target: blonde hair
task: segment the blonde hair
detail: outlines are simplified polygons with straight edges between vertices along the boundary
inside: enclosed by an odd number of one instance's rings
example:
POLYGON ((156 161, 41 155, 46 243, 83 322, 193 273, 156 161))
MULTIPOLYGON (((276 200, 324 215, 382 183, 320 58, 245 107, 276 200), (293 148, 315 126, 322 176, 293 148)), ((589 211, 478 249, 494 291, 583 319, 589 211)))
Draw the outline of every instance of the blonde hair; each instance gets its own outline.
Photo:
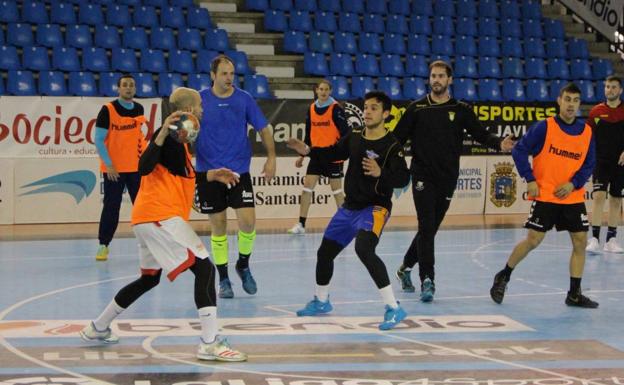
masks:
POLYGON ((180 110, 194 105, 196 98, 200 97, 199 93, 195 90, 190 88, 184 87, 179 87, 172 92, 169 99, 170 104, 174 107, 174 110, 180 110))

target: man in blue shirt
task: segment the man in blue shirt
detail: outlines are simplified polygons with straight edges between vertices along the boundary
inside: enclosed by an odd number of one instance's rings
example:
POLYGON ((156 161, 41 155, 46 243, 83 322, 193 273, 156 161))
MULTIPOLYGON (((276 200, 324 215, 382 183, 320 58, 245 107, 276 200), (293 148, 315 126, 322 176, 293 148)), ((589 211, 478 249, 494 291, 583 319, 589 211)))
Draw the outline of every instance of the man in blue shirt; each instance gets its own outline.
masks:
POLYGON ((211 64, 212 87, 201 92, 203 115, 200 125, 201 129, 196 146, 197 168, 196 185, 197 190, 196 199, 200 212, 208 214, 211 222, 211 246, 220 278, 219 298, 230 298, 234 296, 228 274, 228 260, 227 221, 226 209, 231 206, 236 212, 239 227, 238 238, 239 258, 236 264, 236 270, 242 281, 243 289, 249 294, 256 294, 257 286, 249 268, 249 258, 252 252, 255 238, 255 212, 253 187, 249 171, 252 152, 248 136, 248 123, 258 132, 267 151, 267 159, 263 169, 263 176, 269 180, 275 175, 276 159, 272 131, 267 128, 268 123, 262 112, 250 94, 233 86, 233 80, 235 75, 233 61, 225 55, 219 55, 211 64), (240 183, 232 187, 219 182, 207 182, 206 170, 225 167, 240 175, 240 183))

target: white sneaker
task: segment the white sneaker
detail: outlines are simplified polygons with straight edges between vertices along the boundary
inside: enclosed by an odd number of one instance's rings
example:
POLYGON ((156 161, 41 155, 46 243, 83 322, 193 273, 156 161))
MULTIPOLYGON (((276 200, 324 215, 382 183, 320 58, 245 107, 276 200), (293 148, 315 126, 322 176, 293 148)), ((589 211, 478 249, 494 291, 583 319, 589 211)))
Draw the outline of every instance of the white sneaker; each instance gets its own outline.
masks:
POLYGON ((298 222, 290 229, 288 231, 289 234, 303 234, 305 233, 305 229, 302 225, 302 224, 298 222))
POLYGON ((86 327, 82 329, 79 333, 82 339, 89 342, 93 342, 95 341, 102 342, 108 344, 114 344, 119 342, 119 338, 111 331, 110 327, 103 331, 97 331, 92 321, 86 327))
POLYGON ((222 361, 234 362, 245 361, 247 360, 247 355, 231 348, 226 338, 221 339, 217 338, 214 342, 209 344, 202 341, 199 345, 197 353, 197 358, 201 360, 222 361))
MULTIPOLYGON (((589 240, 586 247, 586 251, 592 253, 600 253, 601 251, 598 238, 593 237, 589 239, 589 240)), ((606 244, 605 247, 606 249, 606 244)))
POLYGON ((624 253, 624 249, 618 244, 615 238, 611 238, 604 246, 603 250, 606 252, 613 253, 624 253))

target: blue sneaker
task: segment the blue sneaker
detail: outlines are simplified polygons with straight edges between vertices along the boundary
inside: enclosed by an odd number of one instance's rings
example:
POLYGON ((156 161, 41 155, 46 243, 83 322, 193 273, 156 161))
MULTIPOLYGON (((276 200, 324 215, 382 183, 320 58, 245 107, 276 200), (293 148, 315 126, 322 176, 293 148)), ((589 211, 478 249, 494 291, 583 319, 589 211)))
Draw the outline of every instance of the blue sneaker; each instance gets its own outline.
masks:
POLYGON ((236 272, 237 272, 242 281, 242 285, 245 292, 251 295, 255 294, 257 291, 257 285, 251 273, 249 268, 240 269, 236 268, 236 272))
POLYGON ((435 291, 435 285, 431 279, 427 277, 425 279, 421 285, 421 291, 420 298, 422 302, 431 302, 433 299, 435 291))
POLYGON ((219 282, 219 292, 218 294, 219 298, 233 298, 234 294, 232 288, 231 283, 229 279, 225 279, 219 282))
POLYGON ((329 300, 329 299, 325 302, 318 300, 317 296, 314 296, 314 299, 307 303, 307 305, 302 309, 296 312, 297 316, 313 316, 321 314, 326 314, 333 310, 333 308, 329 300))
POLYGON ((415 292, 415 288, 412 283, 410 273, 412 272, 408 270, 400 270, 400 269, 396 271, 396 276, 400 282, 402 287, 403 292, 415 292))
POLYGON ((384 321, 379 324, 379 330, 389 330, 393 329, 396 325, 406 318, 407 315, 403 308, 400 305, 396 308, 392 308, 386 304, 385 308, 384 321))

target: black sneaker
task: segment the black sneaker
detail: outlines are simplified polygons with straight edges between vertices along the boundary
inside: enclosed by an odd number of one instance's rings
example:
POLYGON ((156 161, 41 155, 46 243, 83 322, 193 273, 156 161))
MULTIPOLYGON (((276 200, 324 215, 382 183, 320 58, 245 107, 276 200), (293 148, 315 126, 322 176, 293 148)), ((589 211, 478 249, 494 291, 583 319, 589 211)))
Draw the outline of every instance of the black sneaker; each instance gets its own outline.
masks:
POLYGON ((598 308, 599 304, 596 302, 585 296, 580 292, 573 294, 569 291, 565 300, 565 304, 569 306, 579 307, 586 308, 598 308))
POLYGON ((491 299, 498 304, 501 304, 503 300, 509 279, 505 277, 502 271, 495 275, 493 284, 490 290, 491 299))
POLYGON ((396 271, 396 276, 399 280, 401 284, 403 292, 415 292, 415 288, 412 283, 410 275, 411 271, 405 270, 400 270, 400 269, 396 271))

